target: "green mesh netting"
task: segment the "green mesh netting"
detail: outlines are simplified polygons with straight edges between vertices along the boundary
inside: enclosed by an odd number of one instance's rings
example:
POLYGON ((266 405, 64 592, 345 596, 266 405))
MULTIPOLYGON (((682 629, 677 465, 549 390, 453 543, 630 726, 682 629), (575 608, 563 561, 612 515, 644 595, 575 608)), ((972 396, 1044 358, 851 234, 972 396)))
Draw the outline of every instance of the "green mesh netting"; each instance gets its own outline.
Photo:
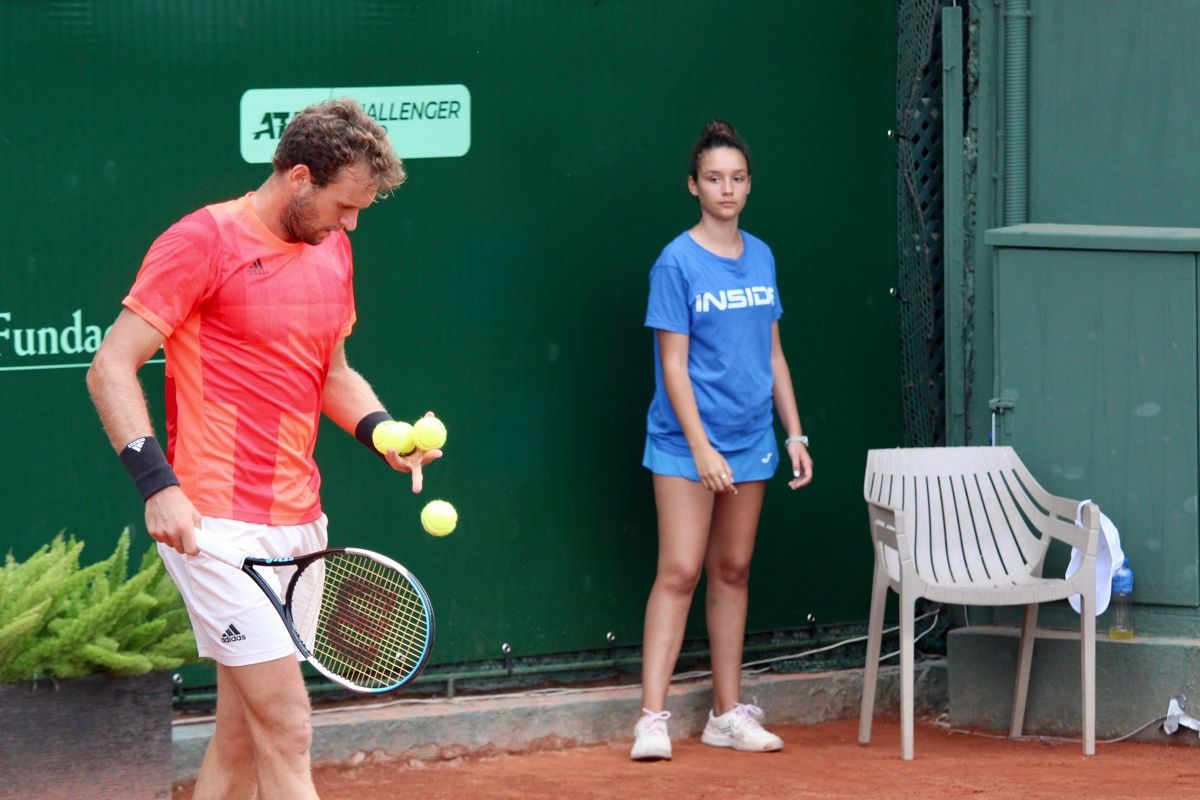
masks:
POLYGON ((945 412, 943 259, 942 80, 940 30, 941 0, 897 0, 897 100, 898 282, 903 425, 903 439, 905 446, 930 446, 944 443, 946 427, 945 412))

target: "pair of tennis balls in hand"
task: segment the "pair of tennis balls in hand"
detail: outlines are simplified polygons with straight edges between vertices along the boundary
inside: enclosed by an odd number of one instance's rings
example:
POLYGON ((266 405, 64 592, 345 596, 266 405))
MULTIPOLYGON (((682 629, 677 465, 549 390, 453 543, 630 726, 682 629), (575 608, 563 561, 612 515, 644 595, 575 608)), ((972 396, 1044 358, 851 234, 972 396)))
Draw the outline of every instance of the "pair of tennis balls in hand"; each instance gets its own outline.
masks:
POLYGON ((441 448, 446 443, 447 433, 445 425, 434 416, 425 416, 411 424, 397 420, 388 420, 377 425, 372 433, 372 441, 378 451, 385 454, 390 449, 394 449, 399 455, 407 455, 418 449, 425 451, 441 448))
MULTIPOLYGON (((393 448, 399 455, 407 455, 417 449, 425 451, 441 448, 445 444, 447 431, 443 423, 435 417, 425 415, 412 424, 396 420, 382 422, 373 430, 372 441, 381 454, 393 448)), ((424 507, 420 515, 422 526, 429 534, 439 537, 447 535, 455 529, 458 517, 456 509, 448 502, 441 500, 433 500, 424 507)))

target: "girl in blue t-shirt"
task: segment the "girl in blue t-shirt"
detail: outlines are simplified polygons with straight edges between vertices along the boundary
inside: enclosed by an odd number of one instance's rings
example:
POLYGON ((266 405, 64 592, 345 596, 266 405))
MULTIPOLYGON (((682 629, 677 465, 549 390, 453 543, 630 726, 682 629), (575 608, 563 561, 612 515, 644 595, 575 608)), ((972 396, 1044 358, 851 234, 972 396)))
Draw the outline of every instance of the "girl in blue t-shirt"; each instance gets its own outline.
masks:
POLYGON ((642 705, 631 756, 635 761, 671 758, 665 705, 670 679, 680 651, 692 596, 703 569, 707 574, 707 617, 713 677, 713 707, 701 739, 706 744, 757 752, 781 749, 782 741, 761 726, 762 709, 740 702, 740 676, 748 596, 748 575, 765 488, 781 457, 773 433, 772 405, 786 431, 785 448, 793 476, 788 485, 794 490, 812 481, 812 466, 777 325, 782 313, 772 253, 764 242, 739 229, 739 217, 751 189, 751 167, 746 147, 730 124, 718 119, 706 125, 692 151, 687 187, 700 205, 700 221, 665 247, 652 269, 646 325, 655 329, 655 394, 648 413, 644 465, 652 471, 658 518, 659 548, 657 571, 645 615, 642 705))

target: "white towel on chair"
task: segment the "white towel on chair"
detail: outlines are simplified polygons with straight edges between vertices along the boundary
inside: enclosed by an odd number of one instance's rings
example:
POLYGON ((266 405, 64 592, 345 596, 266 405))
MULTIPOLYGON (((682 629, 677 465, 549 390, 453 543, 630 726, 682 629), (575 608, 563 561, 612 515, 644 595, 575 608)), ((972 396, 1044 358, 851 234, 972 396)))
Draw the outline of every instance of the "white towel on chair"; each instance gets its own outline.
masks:
MULTIPOLYGON (((1118 530, 1111 520, 1101 512, 1100 517, 1101 536, 1096 557, 1096 616, 1102 614, 1108 607, 1111 597, 1112 577, 1125 560, 1118 530)), ((1072 548, 1071 559, 1064 576, 1069 579, 1078 571, 1082 558, 1082 553, 1076 548, 1072 548)), ((1080 594, 1074 594, 1067 599, 1076 613, 1080 613, 1080 594)), ((1077 507, 1076 525, 1082 528, 1082 508, 1092 500, 1082 500, 1077 507)))

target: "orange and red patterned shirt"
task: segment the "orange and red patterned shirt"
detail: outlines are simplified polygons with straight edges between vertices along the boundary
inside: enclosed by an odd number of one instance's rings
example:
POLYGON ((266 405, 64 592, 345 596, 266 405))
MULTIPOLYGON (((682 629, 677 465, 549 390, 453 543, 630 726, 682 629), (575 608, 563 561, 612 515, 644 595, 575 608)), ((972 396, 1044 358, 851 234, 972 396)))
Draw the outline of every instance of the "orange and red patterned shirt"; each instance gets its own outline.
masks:
POLYGON ((334 232, 318 245, 283 242, 264 225, 252 209, 249 195, 203 208, 176 222, 153 243, 123 304, 165 335, 168 456, 183 490, 202 515, 273 525, 303 524, 321 517, 320 474, 313 457, 325 381, 335 344, 350 333, 355 320, 351 247, 345 231, 334 232))

